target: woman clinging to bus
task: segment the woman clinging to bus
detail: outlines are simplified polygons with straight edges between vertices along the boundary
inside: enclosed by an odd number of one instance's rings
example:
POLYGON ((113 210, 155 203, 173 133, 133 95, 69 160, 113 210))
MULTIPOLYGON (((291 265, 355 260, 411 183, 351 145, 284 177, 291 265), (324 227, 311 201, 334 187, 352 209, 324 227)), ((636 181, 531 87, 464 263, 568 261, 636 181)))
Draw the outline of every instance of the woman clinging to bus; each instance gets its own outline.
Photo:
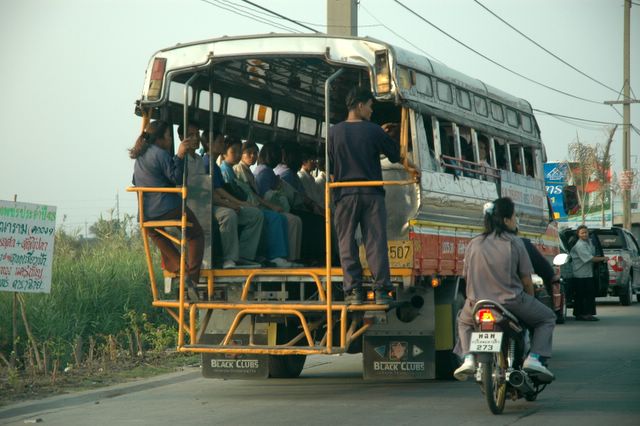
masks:
POLYGON ((523 365, 523 370, 553 379, 553 375, 542 363, 543 359, 551 356, 552 338, 556 317, 554 312, 535 298, 531 276, 533 269, 529 256, 521 239, 516 236, 517 224, 514 204, 510 198, 504 197, 484 205, 484 232, 471 240, 465 251, 463 273, 466 283, 466 299, 458 317, 458 327, 459 341, 455 352, 464 356, 464 362, 454 373, 455 379, 464 380, 475 373, 476 367, 474 356, 469 353, 470 340, 473 329, 473 307, 478 300, 489 299, 499 303, 534 330, 529 354, 523 365))
MULTIPOLYGON (((149 123, 129 152, 130 158, 135 159, 133 178, 133 184, 138 187, 163 187, 172 188, 182 184, 184 161, 185 155, 198 147, 199 143, 198 139, 186 138, 179 145, 176 155, 171 157, 170 152, 173 144, 171 132, 172 128, 167 122, 158 120, 149 123)), ((191 209, 186 208, 187 221, 192 224, 186 231, 188 253, 186 269, 188 295, 191 300, 197 300, 196 284, 199 280, 204 248, 204 239, 202 229, 191 209)), ((177 193, 145 193, 143 198, 144 208, 144 220, 179 220, 182 214, 181 199, 177 193)), ((159 233, 153 228, 149 228, 148 234, 160 250, 164 267, 169 272, 178 274, 180 270, 180 253, 169 239, 159 233)))

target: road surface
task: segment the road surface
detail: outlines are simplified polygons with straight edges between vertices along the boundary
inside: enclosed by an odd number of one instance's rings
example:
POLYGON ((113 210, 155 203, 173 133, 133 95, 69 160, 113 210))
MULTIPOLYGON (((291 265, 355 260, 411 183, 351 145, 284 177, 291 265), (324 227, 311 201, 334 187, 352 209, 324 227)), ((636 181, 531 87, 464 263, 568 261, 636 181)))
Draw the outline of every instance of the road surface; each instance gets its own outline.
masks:
POLYGON ((566 324, 557 326, 554 337, 554 356, 549 365, 558 378, 534 402, 508 401, 503 415, 495 416, 490 413, 477 385, 471 382, 435 381, 392 383, 362 381, 359 355, 309 357, 300 379, 243 381, 204 379, 197 368, 145 380, 107 388, 12 405, 0 409, 0 424, 19 425, 38 420, 42 425, 161 425, 165 424, 266 425, 415 425, 422 424, 445 425, 617 425, 640 425, 640 303, 624 308, 612 298, 598 304, 600 322, 577 322, 570 319, 566 324))

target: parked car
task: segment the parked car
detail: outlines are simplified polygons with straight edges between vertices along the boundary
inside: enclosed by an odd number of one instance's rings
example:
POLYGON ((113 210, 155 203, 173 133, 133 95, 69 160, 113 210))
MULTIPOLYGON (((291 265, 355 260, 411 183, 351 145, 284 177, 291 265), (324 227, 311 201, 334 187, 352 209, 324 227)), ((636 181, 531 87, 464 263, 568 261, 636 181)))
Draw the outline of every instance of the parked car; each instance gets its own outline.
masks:
MULTIPOLYGON (((624 229, 615 227, 607 228, 593 228, 589 229, 591 241, 595 248, 595 256, 605 256, 609 258, 608 263, 594 263, 594 276, 597 277, 596 297, 616 296, 620 298, 620 303, 625 306, 631 305, 634 293, 640 303, 640 247, 632 234, 624 229)), ((561 250, 568 254, 577 241, 576 229, 566 229, 560 232, 561 250)), ((572 266, 570 262, 561 267, 561 273, 565 286, 568 306, 572 305, 573 293, 570 285, 572 274, 572 266)))

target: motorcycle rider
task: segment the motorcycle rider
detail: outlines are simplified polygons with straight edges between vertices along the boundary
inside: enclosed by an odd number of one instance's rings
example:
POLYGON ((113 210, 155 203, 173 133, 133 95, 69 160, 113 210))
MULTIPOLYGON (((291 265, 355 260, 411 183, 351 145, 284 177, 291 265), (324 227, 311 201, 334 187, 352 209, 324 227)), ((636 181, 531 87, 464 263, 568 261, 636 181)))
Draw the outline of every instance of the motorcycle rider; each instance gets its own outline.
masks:
POLYGON ((458 332, 459 338, 456 353, 464 357, 464 363, 453 373, 456 379, 463 381, 475 373, 476 367, 475 357, 469 351, 471 334, 474 328, 473 307, 478 300, 489 299, 501 304, 528 326, 534 329, 530 352, 523 364, 523 370, 550 381, 555 377, 541 362, 551 356, 552 338, 556 317, 554 312, 535 298, 531 275, 533 271, 532 265, 522 240, 516 236, 517 222, 514 204, 510 198, 504 197, 484 205, 484 232, 471 240, 465 251, 463 274, 466 282, 466 300, 458 316, 458 332))

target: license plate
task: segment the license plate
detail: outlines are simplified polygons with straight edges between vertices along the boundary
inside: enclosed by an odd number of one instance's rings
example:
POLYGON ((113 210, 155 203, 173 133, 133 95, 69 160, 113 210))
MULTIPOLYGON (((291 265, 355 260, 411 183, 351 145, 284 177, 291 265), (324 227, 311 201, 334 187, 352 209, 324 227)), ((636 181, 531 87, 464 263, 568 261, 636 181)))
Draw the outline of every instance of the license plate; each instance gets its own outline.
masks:
MULTIPOLYGON (((414 246, 414 242, 411 240, 392 240, 388 242, 388 256, 391 269, 392 268, 413 268, 414 246)), ((359 254, 362 266, 368 268, 366 260, 365 250, 363 244, 359 248, 359 254)))
POLYGON ((500 352, 503 333, 501 332, 473 332, 471 336, 470 347, 470 352, 500 352))

